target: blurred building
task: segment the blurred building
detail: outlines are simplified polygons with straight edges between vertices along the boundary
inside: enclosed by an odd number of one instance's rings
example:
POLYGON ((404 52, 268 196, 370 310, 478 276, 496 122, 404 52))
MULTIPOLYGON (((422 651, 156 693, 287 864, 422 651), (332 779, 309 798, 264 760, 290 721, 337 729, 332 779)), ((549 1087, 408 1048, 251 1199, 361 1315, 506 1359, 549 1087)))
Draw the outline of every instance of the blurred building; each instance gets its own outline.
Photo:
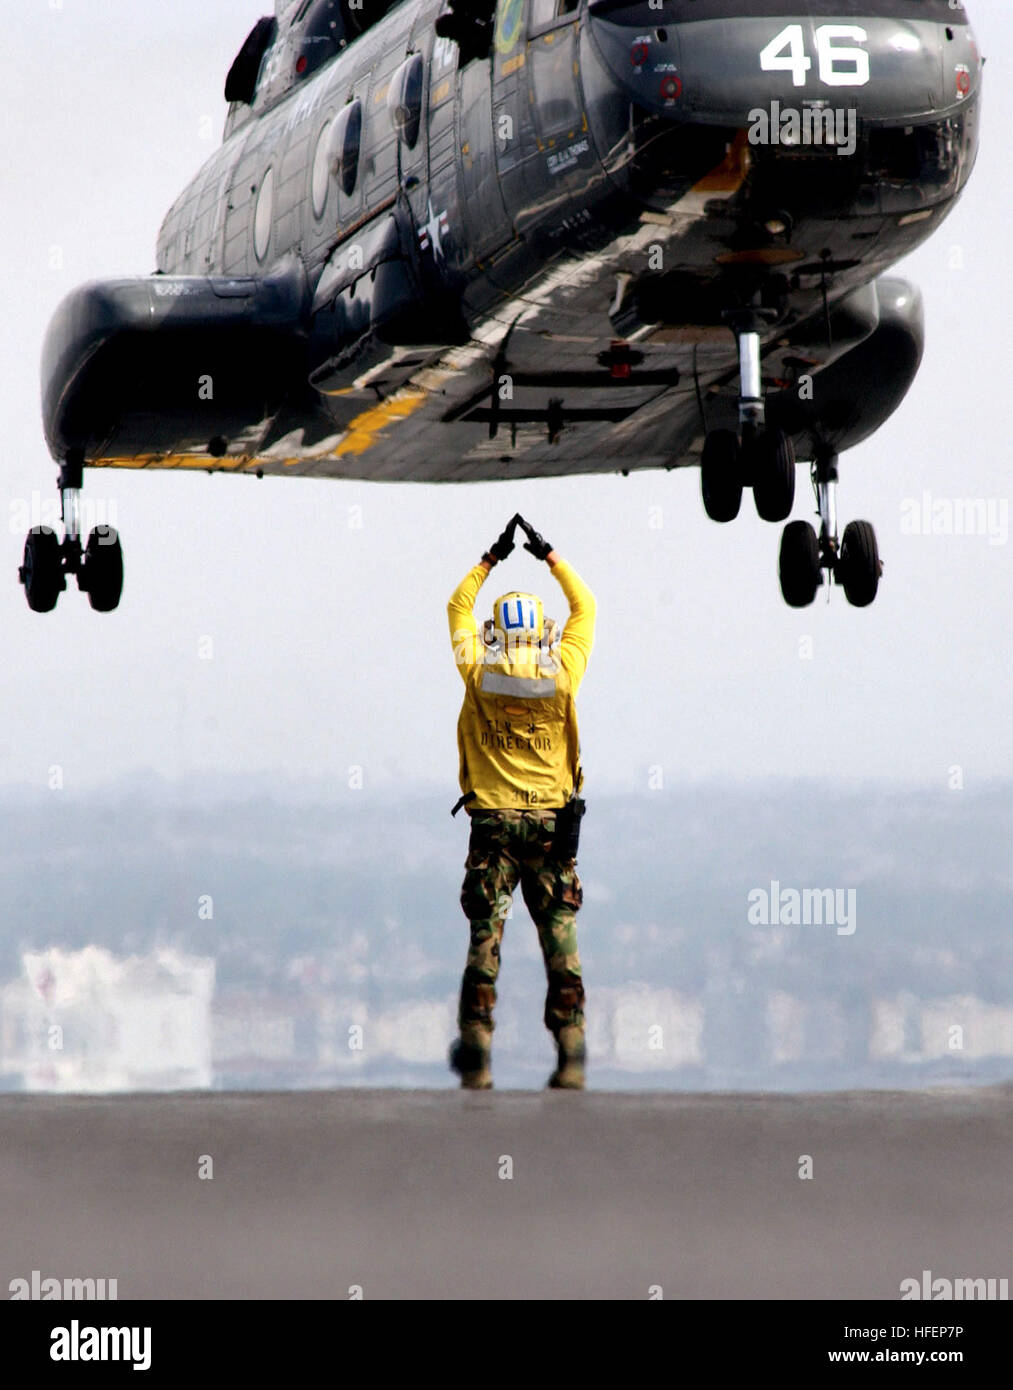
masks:
POLYGON ((212 1080, 211 1009, 216 967, 211 958, 189 957, 170 949, 120 959, 104 948, 91 945, 79 951, 50 950, 23 953, 21 976, 0 989, 0 1073, 7 1085, 29 1091, 68 1092, 107 1092, 206 1088, 212 1080))

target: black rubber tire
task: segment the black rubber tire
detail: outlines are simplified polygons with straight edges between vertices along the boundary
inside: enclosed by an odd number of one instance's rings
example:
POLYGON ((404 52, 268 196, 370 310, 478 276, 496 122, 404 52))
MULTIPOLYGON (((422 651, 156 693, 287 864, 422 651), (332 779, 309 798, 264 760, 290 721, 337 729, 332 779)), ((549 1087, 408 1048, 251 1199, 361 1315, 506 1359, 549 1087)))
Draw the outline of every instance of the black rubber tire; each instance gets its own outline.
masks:
POLYGON ((872 524, 866 521, 853 521, 847 525, 843 534, 837 576, 844 590, 849 603, 857 607, 868 607, 876 598, 881 572, 881 565, 875 532, 872 524))
POLYGON ((761 519, 768 522, 783 522, 790 516, 794 504, 796 473, 796 460, 793 440, 781 430, 767 430, 760 435, 753 446, 753 491, 756 510, 761 519))
POLYGON ((812 604, 822 581, 819 542, 815 529, 808 521, 796 521, 788 524, 783 532, 779 558, 779 576, 782 595, 786 603, 793 608, 803 608, 812 604))
POLYGON ((735 519, 740 511, 743 490, 739 444, 734 432, 727 430, 717 430, 706 434, 701 461, 701 488, 704 507, 709 519, 725 524, 735 519))
POLYGON ((30 531, 26 540, 23 563, 23 574, 26 597, 30 608, 36 612, 49 612, 55 609, 59 596, 66 586, 63 575, 60 543, 55 533, 48 527, 38 527, 30 531))
POLYGON ((116 609, 120 601, 123 584, 123 566, 122 549, 117 532, 111 526, 101 525, 95 527, 89 535, 85 552, 82 588, 87 592, 92 609, 99 612, 110 612, 116 609))

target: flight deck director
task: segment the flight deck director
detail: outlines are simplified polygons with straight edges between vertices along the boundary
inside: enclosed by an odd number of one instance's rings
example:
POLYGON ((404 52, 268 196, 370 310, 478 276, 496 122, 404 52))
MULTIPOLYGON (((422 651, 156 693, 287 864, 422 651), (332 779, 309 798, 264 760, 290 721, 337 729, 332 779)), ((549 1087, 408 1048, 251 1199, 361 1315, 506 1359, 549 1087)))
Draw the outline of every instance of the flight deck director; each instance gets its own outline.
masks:
POLYGON ((524 519, 517 515, 456 589, 447 607, 455 660, 466 689, 458 723, 461 797, 453 813, 466 806, 472 824, 460 904, 470 923, 470 945, 461 986, 458 1019, 459 1036, 451 1048, 451 1064, 466 1089, 491 1088, 491 1044, 504 924, 518 883, 537 930, 548 980, 544 1020, 557 1045, 557 1064, 547 1084, 556 1089, 584 1088, 585 1044, 584 993, 575 925, 583 894, 575 866, 580 824, 584 809, 575 698, 592 652, 596 610, 594 597, 578 575, 524 519), (474 611, 478 593, 492 569, 511 555, 518 525, 528 537, 524 549, 548 564, 571 609, 561 636, 556 623, 545 619, 541 599, 516 590, 499 596, 480 632, 474 611))

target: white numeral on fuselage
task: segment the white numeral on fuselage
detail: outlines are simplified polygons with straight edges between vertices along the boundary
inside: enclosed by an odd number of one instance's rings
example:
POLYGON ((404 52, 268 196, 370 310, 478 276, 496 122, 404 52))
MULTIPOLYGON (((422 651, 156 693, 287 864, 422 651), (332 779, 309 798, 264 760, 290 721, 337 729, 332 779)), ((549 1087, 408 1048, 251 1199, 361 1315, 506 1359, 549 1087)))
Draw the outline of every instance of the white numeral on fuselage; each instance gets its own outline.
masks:
POLYGON ((795 87, 805 86, 806 74, 812 66, 812 60, 805 54, 805 38, 802 24, 791 24, 781 31, 762 51, 760 55, 761 66, 764 71, 791 71, 795 87))
MULTIPOLYGON (((830 86, 864 86, 870 81, 870 61, 868 52, 863 48, 838 42, 845 39, 864 44, 868 38, 867 31, 858 25, 826 24, 817 27, 816 36, 820 82, 830 86)), ((788 71, 792 73, 794 87, 804 87, 814 61, 806 54, 805 35, 802 24, 789 24, 760 53, 761 68, 765 71, 788 71)))

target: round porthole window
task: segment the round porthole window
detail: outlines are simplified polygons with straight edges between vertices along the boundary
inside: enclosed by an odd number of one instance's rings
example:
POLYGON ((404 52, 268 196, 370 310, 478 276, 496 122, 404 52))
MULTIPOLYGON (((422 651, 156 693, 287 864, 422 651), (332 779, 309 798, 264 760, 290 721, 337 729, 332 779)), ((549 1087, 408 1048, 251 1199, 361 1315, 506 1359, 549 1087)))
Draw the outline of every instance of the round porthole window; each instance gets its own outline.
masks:
POLYGON ((258 261, 262 261, 266 258, 270 243, 273 219, 274 172, 270 167, 263 177, 257 198, 254 220, 254 249, 258 261))
POLYGON ((388 91, 388 107, 393 125, 406 145, 413 149, 417 141, 420 125, 425 68, 421 55, 416 54, 406 60, 393 75, 388 91))
POLYGON ((332 130, 332 121, 328 119, 318 135, 312 169, 312 204, 315 217, 319 219, 323 217, 327 202, 332 160, 330 141, 332 130))
POLYGON ((334 123, 329 148, 331 158, 330 167, 335 177, 339 179, 344 192, 348 197, 353 193, 356 184, 359 163, 362 127, 362 106, 359 100, 355 99, 340 111, 334 123))

